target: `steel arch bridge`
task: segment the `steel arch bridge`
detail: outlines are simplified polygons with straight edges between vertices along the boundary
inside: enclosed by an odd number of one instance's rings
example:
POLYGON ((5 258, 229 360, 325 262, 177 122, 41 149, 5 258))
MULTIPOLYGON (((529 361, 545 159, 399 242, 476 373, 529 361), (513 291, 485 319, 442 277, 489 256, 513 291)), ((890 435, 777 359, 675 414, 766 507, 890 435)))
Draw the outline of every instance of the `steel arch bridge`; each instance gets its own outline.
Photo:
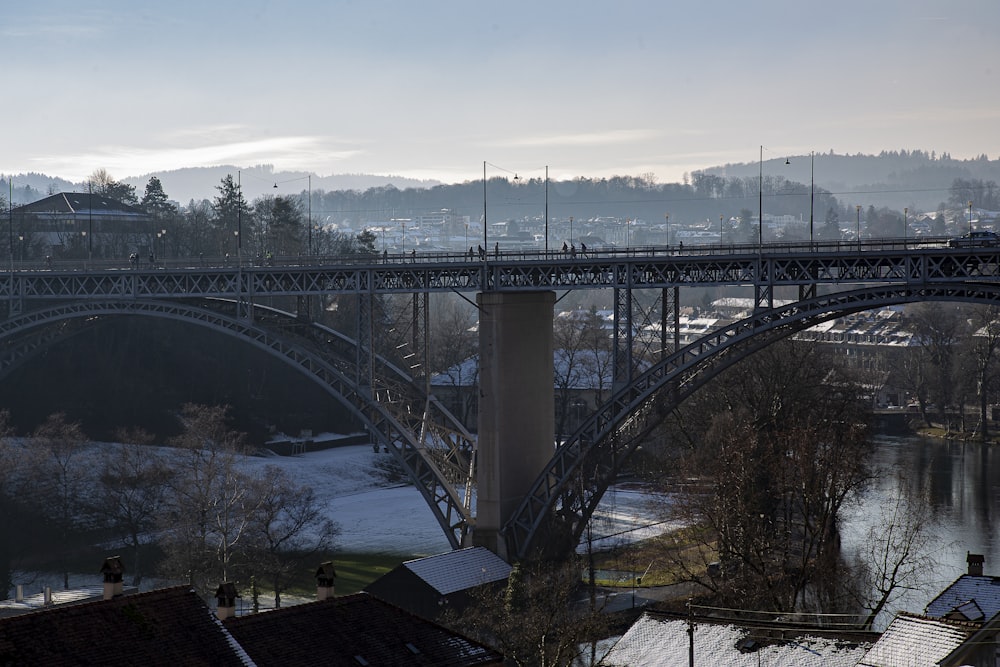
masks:
POLYGON ((723 369, 772 342, 823 320, 884 305, 932 299, 996 303, 1000 281, 1000 253, 994 248, 949 248, 939 241, 693 248, 680 255, 657 248, 638 248, 571 258, 554 253, 508 253, 477 262, 458 254, 428 255, 383 262, 370 258, 317 258, 305 264, 295 259, 265 267, 178 264, 153 270, 126 270, 113 266, 64 266, 51 270, 13 265, 9 273, 0 272, 0 299, 9 302, 9 317, 0 323, 0 377, 47 345, 72 335, 97 318, 126 315, 168 318, 208 328, 238 338, 305 373, 344 405, 398 458, 427 501, 453 547, 463 546, 474 529, 475 439, 409 373, 374 353, 371 299, 379 294, 405 294, 414 298, 414 328, 427 325, 426 299, 421 311, 417 296, 447 292, 520 292, 610 288, 615 294, 615 393, 553 457, 502 532, 509 553, 521 559, 568 553, 625 459, 664 414, 723 369), (754 288, 754 315, 681 349, 676 319, 679 288, 738 284, 754 288), (356 342, 309 321, 310 299, 334 293, 358 298, 358 334, 356 342), (661 361, 642 374, 635 365, 636 331, 658 315, 661 326, 657 352, 661 361), (301 309, 294 315, 260 307, 259 302, 270 295, 298 297, 301 309), (655 305, 644 312, 638 294, 658 293, 655 305), (863 286, 819 296, 819 287, 863 286), (776 305, 782 292, 795 295, 794 304, 776 305))
POLYGON ((879 307, 921 301, 951 301, 1000 304, 1000 283, 914 287, 877 286, 806 299, 783 307, 761 310, 747 318, 709 334, 670 355, 639 376, 605 403, 560 447, 504 530, 508 551, 521 559, 558 558, 572 552, 597 505, 629 456, 670 411, 723 370, 776 341, 830 319, 879 307))
POLYGON ((42 351, 110 317, 130 316, 163 318, 203 327, 235 338, 293 368, 311 380, 347 408, 372 437, 393 454, 424 497, 453 547, 461 546, 473 524, 471 472, 474 468, 474 438, 434 397, 425 395, 407 374, 382 357, 375 357, 377 386, 368 387, 356 375, 357 344, 340 333, 314 323, 304 323, 292 314, 257 305, 253 322, 235 316, 238 303, 214 299, 197 304, 149 299, 143 300, 91 300, 75 301, 36 310, 0 322, 0 340, 5 343, 0 361, 0 381, 42 351))

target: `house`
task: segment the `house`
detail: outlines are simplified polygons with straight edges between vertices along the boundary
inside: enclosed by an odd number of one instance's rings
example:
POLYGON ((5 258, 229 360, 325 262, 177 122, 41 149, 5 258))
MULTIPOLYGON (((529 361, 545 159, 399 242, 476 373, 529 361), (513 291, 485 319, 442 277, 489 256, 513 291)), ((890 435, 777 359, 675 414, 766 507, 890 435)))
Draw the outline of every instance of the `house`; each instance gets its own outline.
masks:
POLYGON ((70 192, 55 194, 13 209, 10 214, 13 225, 12 235, 16 235, 15 255, 18 259, 29 260, 50 256, 57 259, 64 257, 93 258, 109 257, 124 258, 136 251, 144 255, 160 245, 157 241, 166 230, 155 229, 153 220, 140 209, 99 194, 70 192))
POLYGON ((190 587, 181 586, 89 602, 51 606, 41 610, 0 619, 0 665, 44 665, 51 667, 86 665, 101 665, 105 667, 142 665, 146 667, 187 665, 244 666, 252 663, 230 637, 208 607, 190 587))
POLYGON ((511 573, 511 566, 485 547, 470 547, 405 562, 365 587, 366 592, 393 605, 428 619, 432 619, 447 610, 460 611, 468 602, 474 591, 484 586, 503 586, 511 573))
POLYGON ((489 648, 365 593, 358 593, 274 610, 269 612, 225 618, 223 626, 258 667, 293 667, 297 665, 349 665, 353 667, 368 665, 400 665, 458 667, 499 666, 503 664, 502 655, 489 648))
POLYGON ((819 628, 805 629, 788 624, 757 621, 744 623, 700 617, 694 621, 681 615, 646 611, 612 647, 600 664, 604 667, 631 667, 637 665, 688 665, 693 651, 694 664, 733 667, 756 667, 763 664, 772 667, 854 667, 871 646, 877 634, 834 631, 819 628))
POLYGON ((916 665, 933 665, 941 667, 996 667, 1000 649, 1000 577, 983 576, 984 557, 979 554, 967 554, 968 572, 957 579, 927 605, 923 615, 901 613, 896 616, 882 635, 859 663, 859 667, 890 667, 916 665))
POLYGON ((952 667, 964 666, 972 663, 947 661, 948 656, 952 655, 976 633, 978 625, 967 622, 931 618, 900 612, 879 638, 858 663, 858 667, 907 667, 913 665, 952 667))
POLYGON ((192 665, 232 666, 363 665, 400 665, 458 667, 500 667, 504 657, 490 648, 365 593, 334 597, 335 570, 332 562, 322 563, 316 572, 318 601, 245 616, 236 615, 237 588, 233 582, 222 582, 217 589, 215 613, 190 586, 180 586, 129 595, 121 585, 124 569, 118 556, 107 559, 101 571, 104 576, 102 600, 55 602, 50 596, 41 608, 0 619, 0 665, 74 666, 79 665, 173 667, 192 665))

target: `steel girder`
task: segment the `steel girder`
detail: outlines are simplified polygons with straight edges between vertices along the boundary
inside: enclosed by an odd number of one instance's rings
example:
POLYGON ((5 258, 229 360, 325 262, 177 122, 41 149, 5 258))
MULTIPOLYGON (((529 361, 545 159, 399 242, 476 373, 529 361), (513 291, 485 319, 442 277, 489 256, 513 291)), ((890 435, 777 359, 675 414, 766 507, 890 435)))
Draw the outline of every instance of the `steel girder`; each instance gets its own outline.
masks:
POLYGON ((509 552, 520 559, 563 557, 572 552, 597 504, 618 473, 624 461, 673 408, 723 370, 777 340, 826 320, 882 306, 926 300, 1000 303, 1000 283, 875 286, 826 295, 767 310, 759 310, 750 317, 713 332, 677 351, 639 376, 594 413, 558 450, 503 531, 509 552))
POLYGON ((433 397, 426 396, 407 374, 380 357, 371 357, 377 383, 372 388, 355 383, 356 349, 354 342, 333 330, 304 322, 289 313, 257 306, 254 324, 240 315, 240 304, 219 300, 200 302, 200 306, 176 301, 154 300, 84 300, 61 304, 0 321, 0 340, 5 343, 0 363, 0 372, 5 374, 39 350, 79 332, 99 318, 120 315, 161 317, 203 326, 237 338, 281 360, 312 379, 350 411, 396 458, 425 498, 453 547, 463 546, 475 523, 471 505, 470 462, 474 461, 475 440, 454 416, 433 397))
MULTIPOLYGON (((267 296, 299 296, 329 294, 393 293, 471 291, 536 291, 540 289, 584 289, 607 288, 637 289, 703 285, 752 285, 767 291, 784 286, 856 283, 970 281, 1000 278, 1000 249, 928 247, 916 249, 880 249, 866 245, 861 251, 823 251, 766 249, 762 254, 741 248, 712 247, 695 253, 673 254, 660 248, 620 255, 572 259, 549 255, 475 262, 436 258, 393 264, 377 263, 374 259, 349 265, 257 267, 175 267, 153 269, 39 270, 0 272, 0 298, 14 301, 77 298, 173 298, 212 297, 249 300, 267 296)), ((8 311, 19 312, 18 305, 11 303, 8 311)))

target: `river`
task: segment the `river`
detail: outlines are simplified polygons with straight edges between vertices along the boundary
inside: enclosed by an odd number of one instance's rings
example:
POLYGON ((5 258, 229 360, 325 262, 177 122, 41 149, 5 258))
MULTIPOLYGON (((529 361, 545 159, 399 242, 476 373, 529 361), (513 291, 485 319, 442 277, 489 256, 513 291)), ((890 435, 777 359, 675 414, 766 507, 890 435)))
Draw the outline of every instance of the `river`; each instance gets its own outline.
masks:
POLYGON ((884 473, 863 496, 859 504, 850 508, 844 517, 844 549, 848 552, 856 549, 867 530, 879 517, 879 508, 889 505, 902 491, 922 499, 929 506, 931 515, 929 552, 936 564, 925 572, 915 590, 907 592, 896 603, 892 609, 919 613, 944 588, 967 570, 966 557, 968 552, 985 555, 984 574, 1000 575, 1000 543, 995 522, 1000 511, 1000 449, 979 443, 917 437, 878 437, 875 442, 874 463, 884 473))

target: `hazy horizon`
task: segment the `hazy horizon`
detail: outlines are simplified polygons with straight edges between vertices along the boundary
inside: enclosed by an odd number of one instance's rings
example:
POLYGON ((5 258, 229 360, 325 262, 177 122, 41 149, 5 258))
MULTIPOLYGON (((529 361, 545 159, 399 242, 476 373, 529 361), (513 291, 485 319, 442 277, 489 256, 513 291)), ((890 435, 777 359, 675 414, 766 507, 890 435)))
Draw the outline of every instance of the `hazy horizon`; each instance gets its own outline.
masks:
POLYGON ((1000 86, 996 86, 1000 47, 991 30, 1000 23, 1000 4, 987 0, 893 0, 813 5, 781 0, 680 5, 646 0, 611 3, 552 1, 546 3, 375 0, 363 3, 308 0, 197 3, 180 0, 168 6, 112 0, 78 3, 65 0, 43 0, 6 7, 0 35, 4 48, 6 104, 0 108, 0 122, 8 129, 0 156, 0 173, 49 173, 77 183, 101 167, 120 179, 190 166, 271 164, 275 169, 330 174, 385 174, 451 183, 480 179, 485 161, 490 175, 542 176, 547 165, 551 179, 653 174, 659 182, 681 182, 685 173, 717 165, 765 159, 813 151, 852 154, 916 148, 964 158, 1000 153, 1000 86))

